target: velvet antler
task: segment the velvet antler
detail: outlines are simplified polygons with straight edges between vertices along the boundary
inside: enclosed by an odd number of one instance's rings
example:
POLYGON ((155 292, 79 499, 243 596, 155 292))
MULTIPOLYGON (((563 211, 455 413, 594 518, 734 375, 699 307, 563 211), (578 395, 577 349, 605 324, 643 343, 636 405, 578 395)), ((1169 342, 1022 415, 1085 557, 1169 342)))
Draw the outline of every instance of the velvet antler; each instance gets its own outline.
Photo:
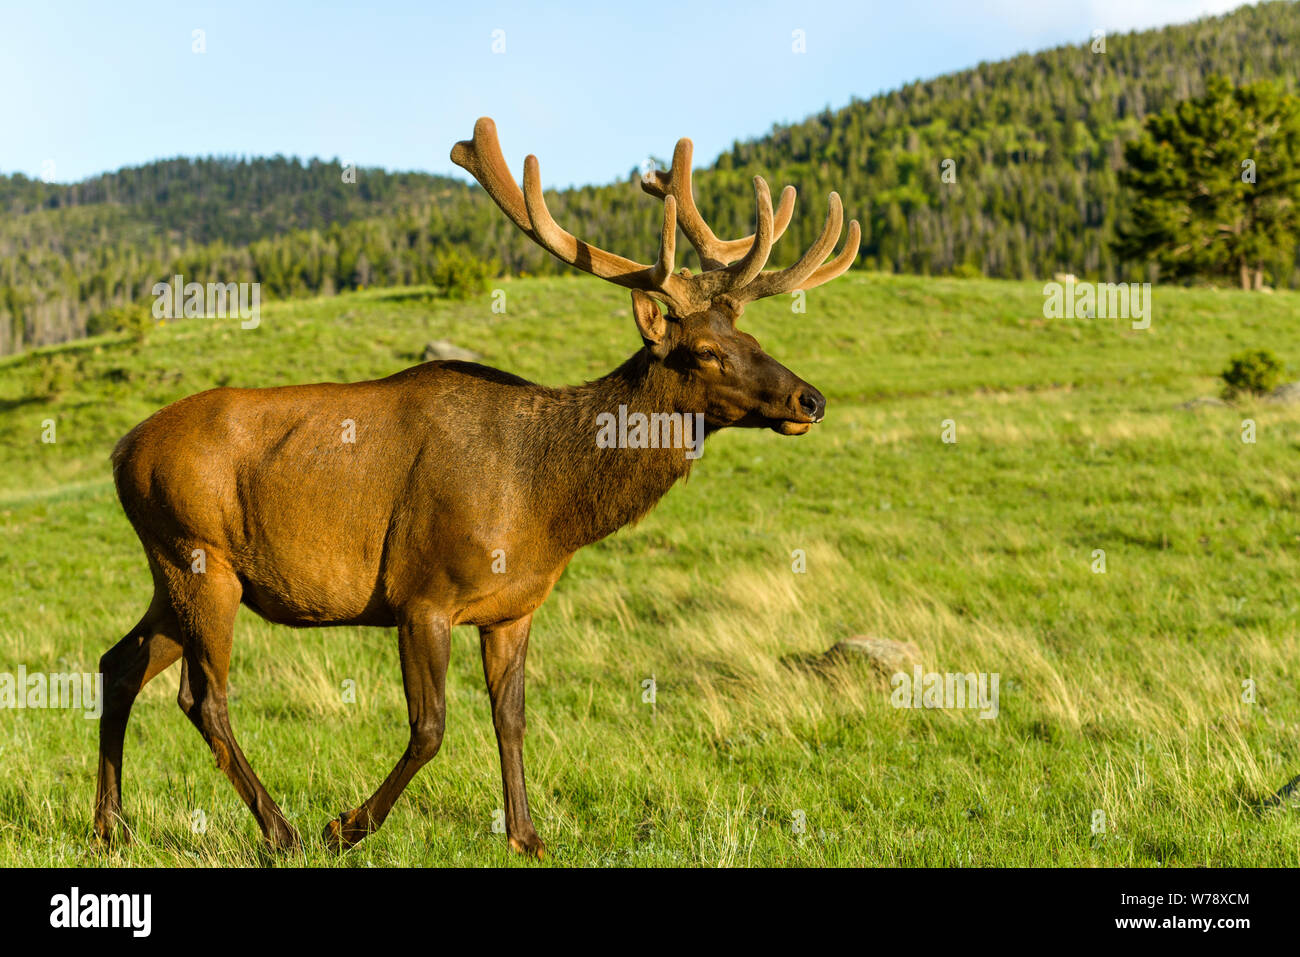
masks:
POLYGON ((573 266, 627 288, 638 289, 665 301, 671 315, 684 316, 707 309, 714 299, 725 294, 742 303, 799 289, 810 289, 842 274, 854 263, 861 239, 858 221, 850 222, 848 238, 840 254, 829 263, 824 262, 842 231, 843 209, 838 193, 830 193, 828 218, 819 238, 793 266, 783 270, 763 270, 775 241, 783 234, 793 215, 796 190, 787 185, 774 212, 769 188, 763 177, 754 177, 756 224, 754 235, 736 240, 721 240, 712 232, 695 205, 691 182, 692 141, 685 138, 678 141, 670 171, 653 171, 642 179, 642 189, 664 202, 659 254, 655 264, 643 265, 577 239, 557 224, 545 204, 536 156, 526 156, 522 191, 515 181, 501 153, 495 123, 485 116, 477 121, 472 140, 457 142, 451 153, 451 160, 468 171, 521 231, 557 258, 573 266), (700 255, 703 271, 696 275, 674 272, 676 230, 678 225, 700 255))

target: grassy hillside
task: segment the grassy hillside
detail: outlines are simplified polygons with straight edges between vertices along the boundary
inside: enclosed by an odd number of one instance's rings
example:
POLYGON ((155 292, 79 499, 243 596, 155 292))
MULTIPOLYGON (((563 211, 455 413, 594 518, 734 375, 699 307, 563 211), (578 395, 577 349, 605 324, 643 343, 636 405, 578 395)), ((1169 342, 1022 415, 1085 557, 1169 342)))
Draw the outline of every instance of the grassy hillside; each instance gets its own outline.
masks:
MULTIPOLYGON (((1218 391, 1214 376, 1239 349, 1268 346, 1300 370, 1300 296, 1157 288, 1149 331, 1108 320, 1044 320, 1039 283, 914 279, 855 273, 810 294, 806 316, 767 301, 747 310, 747 329, 829 398, 827 421, 801 439, 735 431, 712 439, 693 475, 640 524, 580 553, 533 624, 526 754, 535 821, 558 864, 1300 865, 1300 821, 1260 801, 1300 772, 1298 597, 1300 406, 1256 402, 1186 411, 1181 402, 1218 391), (1000 715, 893 709, 886 682, 849 663, 819 673, 798 659, 864 632, 917 643, 928 671, 1000 673, 1000 715), (641 680, 658 680, 656 707, 641 703, 641 680), (807 573, 791 572, 791 550, 807 552, 807 573), (1257 422, 1257 443, 1240 441, 1245 418, 1257 422), (1092 573, 1093 550, 1105 549, 1107 573, 1092 573), (1242 703, 1245 678, 1257 683, 1257 703, 1242 703), (946 419, 956 422, 957 443, 940 441, 946 419), (1094 812, 1105 812, 1107 832, 1093 835, 1094 812)), ((119 435, 160 405, 215 384, 261 385, 381 376, 415 362, 428 339, 447 338, 483 354, 487 363, 555 385, 608 372, 637 345, 626 294, 591 279, 505 281, 509 311, 427 297, 419 288, 268 305, 256 331, 217 321, 186 321, 155 330, 144 344, 106 337, 0 360, 0 672, 85 670, 137 620, 151 592, 142 553, 114 498, 106 455, 119 435), (57 442, 39 441, 45 419, 56 420, 57 442)), ((373 791, 407 742, 394 634, 353 628, 293 632, 242 611, 236 625, 231 717, 250 762, 307 841, 308 864, 516 864, 491 824, 501 800, 496 751, 474 633, 454 635, 446 742, 376 835, 338 859, 319 844, 320 827, 373 791), (341 685, 355 680, 357 703, 344 703, 341 685)), ((177 706, 175 666, 140 696, 126 742, 124 804, 138 836, 134 846, 104 855, 89 840, 97 723, 66 711, 0 711, 0 864, 253 864, 261 861, 255 824, 177 706)))

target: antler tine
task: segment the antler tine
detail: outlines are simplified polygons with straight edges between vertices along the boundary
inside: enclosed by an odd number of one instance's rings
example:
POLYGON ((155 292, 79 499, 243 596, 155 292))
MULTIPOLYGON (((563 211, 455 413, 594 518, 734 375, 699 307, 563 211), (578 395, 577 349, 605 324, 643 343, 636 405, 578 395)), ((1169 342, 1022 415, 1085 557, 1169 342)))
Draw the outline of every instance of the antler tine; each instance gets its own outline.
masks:
MULTIPOLYGON (((661 258, 655 266, 649 267, 601 249, 578 239, 558 225, 551 215, 544 200, 537 157, 531 154, 526 157, 524 167, 523 193, 528 218, 540 244, 559 259, 600 277, 631 288, 658 289, 651 282, 651 276, 663 270, 663 251, 674 252, 675 241, 669 241, 666 251, 663 246, 661 233, 661 258)), ((670 217, 666 210, 665 221, 670 217)))
POLYGON ((807 290, 825 283, 839 276, 849 269, 855 261, 860 245, 861 236, 860 225, 857 220, 852 220, 849 225, 848 236, 840 254, 830 262, 819 267, 810 277, 796 288, 807 290))
MULTIPOLYGON (((722 268, 747 254, 755 243, 755 235, 735 240, 720 240, 704 220, 693 200, 692 171, 693 142, 688 138, 681 138, 675 146, 671 169, 667 172, 657 170, 641 179, 642 190, 660 199, 670 195, 676 198, 679 209, 679 221, 684 234, 700 255, 702 269, 707 271, 722 268)), ((796 193, 794 186, 785 186, 773 216, 773 242, 780 238, 792 218, 796 193)))
POLYGON ((772 205, 770 190, 764 178, 756 175, 754 179, 756 210, 756 229, 751 241, 751 246, 746 255, 727 270, 734 271, 733 286, 742 289, 761 273, 769 258, 773 244, 779 234, 775 226, 775 216, 772 205))
POLYGON ((774 218, 770 190, 763 176, 754 176, 756 212, 756 227, 750 249, 739 261, 730 266, 714 269, 685 279, 705 297, 709 299, 735 289, 742 289, 759 276, 767 262, 775 240, 774 218))
MULTIPOLYGON (((735 291, 733 295, 743 303, 801 288, 813 275, 832 250, 841 232, 843 221, 842 203, 838 193, 833 191, 829 196, 828 216, 821 234, 817 240, 795 264, 783 270, 763 272, 748 285, 735 291)), ((833 265, 842 265, 838 258, 833 265)))
POLYGON ((488 194, 516 225, 520 229, 537 242, 537 236, 528 217, 524 196, 512 175, 502 155, 494 121, 488 117, 481 117, 475 124, 472 140, 458 142, 453 146, 450 157, 453 162, 465 169, 480 183, 488 194))
POLYGON ((672 276, 675 266, 675 248, 677 224, 676 213, 676 201, 671 195, 664 199, 659 255, 657 261, 650 274, 650 281, 657 287, 662 287, 672 276))
POLYGON ((655 265, 647 266, 606 251, 578 239, 560 227, 550 214, 543 197, 537 158, 530 154, 525 161, 523 190, 516 184, 502 155, 494 121, 484 116, 476 122, 472 140, 459 142, 452 148, 451 159, 472 174, 496 203, 523 232, 549 252, 568 264, 625 287, 638 289, 657 295, 672 307, 687 311, 699 305, 683 278, 674 276, 676 225, 676 200, 665 201, 659 255, 655 265))

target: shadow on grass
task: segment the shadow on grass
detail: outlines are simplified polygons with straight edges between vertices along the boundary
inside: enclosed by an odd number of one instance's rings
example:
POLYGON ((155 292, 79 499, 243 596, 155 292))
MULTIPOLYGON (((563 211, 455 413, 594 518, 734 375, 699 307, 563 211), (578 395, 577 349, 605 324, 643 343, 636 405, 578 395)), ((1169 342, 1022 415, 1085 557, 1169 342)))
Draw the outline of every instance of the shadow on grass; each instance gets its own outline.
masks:
POLYGON ((410 289, 399 288, 369 297, 370 301, 379 302, 421 302, 446 301, 446 297, 440 294, 435 290, 428 287, 421 287, 410 289))
POLYGON ((30 405, 36 405, 47 404, 51 401, 49 397, 44 397, 32 395, 26 395, 15 398, 0 399, 0 413, 6 412, 24 407, 30 405))
POLYGON ((1257 816, 1261 816, 1266 811, 1277 808, 1287 809, 1300 806, 1300 775, 1297 775, 1272 795, 1250 802, 1250 806, 1257 816))

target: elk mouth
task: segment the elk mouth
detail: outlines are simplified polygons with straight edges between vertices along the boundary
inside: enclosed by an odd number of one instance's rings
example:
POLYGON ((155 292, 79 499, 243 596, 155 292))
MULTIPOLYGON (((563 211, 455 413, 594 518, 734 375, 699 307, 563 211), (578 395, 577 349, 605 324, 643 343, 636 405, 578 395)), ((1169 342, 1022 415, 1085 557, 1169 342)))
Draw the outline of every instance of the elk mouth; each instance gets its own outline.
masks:
POLYGON ((784 435, 801 435, 807 433, 813 425, 823 420, 826 407, 826 400, 822 393, 806 383, 797 380, 798 384, 786 406, 786 414, 776 417, 770 426, 774 431, 784 435))
POLYGON ((738 420, 734 420, 720 427, 766 428, 782 435, 797 436, 809 432, 814 425, 824 420, 824 406, 815 410, 815 415, 804 411, 797 412, 787 409, 780 410, 778 414, 765 414, 757 410, 751 411, 738 420))
POLYGON ((770 426, 772 430, 780 434, 792 436, 806 434, 812 427, 816 420, 798 419, 783 419, 774 421, 770 426))

